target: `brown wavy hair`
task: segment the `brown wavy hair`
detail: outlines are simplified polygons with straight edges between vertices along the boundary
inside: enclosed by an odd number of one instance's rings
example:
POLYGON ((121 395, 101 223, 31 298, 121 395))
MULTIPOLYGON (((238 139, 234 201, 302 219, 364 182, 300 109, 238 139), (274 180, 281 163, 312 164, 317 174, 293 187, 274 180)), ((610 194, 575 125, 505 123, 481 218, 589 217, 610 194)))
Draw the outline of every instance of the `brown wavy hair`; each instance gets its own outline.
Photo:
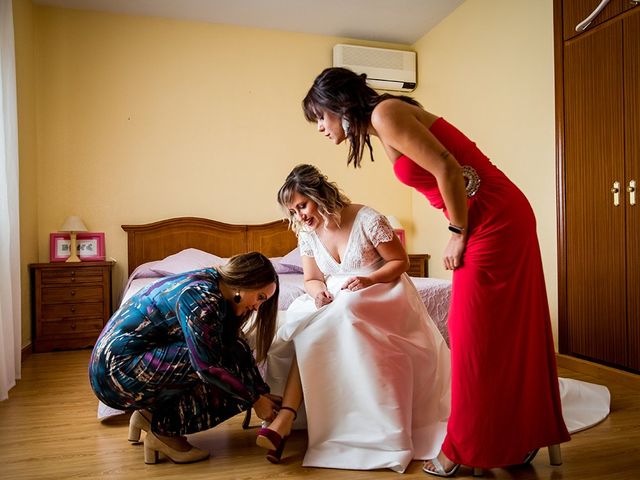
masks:
POLYGON ((332 218, 340 225, 340 210, 351 204, 351 200, 340 190, 336 183, 329 181, 327 176, 323 175, 315 166, 307 164, 300 164, 292 170, 279 190, 277 197, 278 202, 285 212, 292 229, 297 233, 302 229, 302 225, 290 211, 287 206, 296 192, 307 197, 318 205, 318 211, 326 227, 332 218))
POLYGON ((324 70, 316 77, 312 86, 302 101, 303 111, 306 119, 311 122, 316 122, 324 109, 348 120, 349 126, 347 137, 350 143, 350 147, 347 162, 348 166, 353 162, 355 168, 360 168, 365 146, 369 149, 371 162, 374 158, 370 138, 368 131, 371 123, 371 116, 374 109, 379 103, 387 99, 395 98, 420 107, 420 103, 410 97, 402 95, 380 94, 366 84, 366 74, 359 75, 349 69, 338 67, 332 67, 324 70))
MULTIPOLYGON (((232 256, 225 265, 217 268, 222 281, 229 287, 246 290, 259 290, 274 282, 276 286, 275 294, 260 305, 256 314, 256 318, 246 334, 256 333, 256 358, 258 362, 264 361, 275 334, 276 320, 278 308, 279 286, 279 279, 271 261, 259 252, 251 252, 232 256)), ((240 335, 240 331, 252 315, 248 314, 241 317, 239 323, 236 327, 236 336, 240 335)))

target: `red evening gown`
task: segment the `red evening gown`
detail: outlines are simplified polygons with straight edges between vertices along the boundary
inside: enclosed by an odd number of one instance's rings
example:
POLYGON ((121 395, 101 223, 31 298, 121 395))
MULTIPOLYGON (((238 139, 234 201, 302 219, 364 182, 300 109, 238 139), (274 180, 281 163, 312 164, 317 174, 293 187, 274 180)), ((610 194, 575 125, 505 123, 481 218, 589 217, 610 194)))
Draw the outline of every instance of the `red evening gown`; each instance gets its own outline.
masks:
MULTIPOLYGON (((429 130, 463 167, 469 165, 472 175, 480 180, 476 193, 468 198, 468 240, 461 267, 454 271, 451 308, 448 321, 452 359, 452 405, 446 438, 442 447, 444 454, 454 462, 481 468, 497 467, 521 463, 527 452, 536 448, 570 440, 562 415, 550 318, 534 214, 525 196, 473 143, 452 125, 439 117, 429 130)), ((394 164, 394 171, 399 180, 424 194, 432 205, 447 214, 435 177, 405 156, 400 156, 394 164)))

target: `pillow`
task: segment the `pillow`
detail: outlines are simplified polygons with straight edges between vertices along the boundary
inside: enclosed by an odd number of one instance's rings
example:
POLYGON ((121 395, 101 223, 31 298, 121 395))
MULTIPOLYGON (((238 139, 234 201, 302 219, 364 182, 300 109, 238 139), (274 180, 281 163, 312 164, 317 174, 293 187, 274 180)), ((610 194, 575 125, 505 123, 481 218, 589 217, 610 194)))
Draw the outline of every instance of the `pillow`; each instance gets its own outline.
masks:
POLYGON ((277 274, 281 274, 288 273, 289 271, 288 267, 281 265, 281 261, 283 257, 272 257, 268 259, 271 261, 271 262, 277 274))
POLYGON ((210 267, 214 265, 226 263, 226 259, 217 256, 194 248, 189 248, 177 253, 169 256, 152 266, 150 270, 162 275, 170 275, 210 267))
POLYGON ((130 276, 130 280, 140 278, 152 278, 162 276, 154 270, 155 266, 160 262, 158 261, 152 261, 150 262, 144 263, 135 268, 130 276))
POLYGON ((290 252, 279 260, 279 268, 284 271, 278 271, 278 268, 275 269, 279 273, 303 273, 303 271, 300 253, 297 247, 290 252))

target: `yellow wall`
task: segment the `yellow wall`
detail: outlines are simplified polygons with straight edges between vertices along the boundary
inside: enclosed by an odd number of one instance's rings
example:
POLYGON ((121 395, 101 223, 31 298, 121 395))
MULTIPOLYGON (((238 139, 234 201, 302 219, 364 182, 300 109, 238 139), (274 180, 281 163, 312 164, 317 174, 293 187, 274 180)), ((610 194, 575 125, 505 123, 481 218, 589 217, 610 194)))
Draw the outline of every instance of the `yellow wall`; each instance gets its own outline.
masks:
MULTIPOLYGON (((23 257, 24 262, 49 260, 48 233, 57 231, 67 215, 79 215, 90 230, 106 232, 107 256, 117 260, 114 288, 118 297, 126 275, 126 237, 119 225, 149 222, 175 216, 200 216, 232 223, 261 223, 281 218, 275 199, 276 191, 292 167, 301 161, 315 164, 354 199, 407 222, 411 217, 411 192, 394 180, 382 150, 376 150, 378 160, 358 171, 346 168, 346 146, 337 147, 318 134, 315 126, 304 121, 300 102, 317 74, 331 63, 331 48, 349 39, 200 23, 33 6, 27 1, 17 1, 25 10, 33 9, 33 24, 20 14, 15 26, 20 38, 35 35, 35 44, 22 44, 18 60, 35 57, 35 72, 20 79, 20 86, 35 94, 19 102, 21 118, 34 119, 26 111, 34 101, 36 128, 24 127, 30 138, 29 148, 35 148, 35 170, 21 149, 21 163, 32 167, 22 171, 28 222, 38 221, 27 236, 37 238, 38 255, 23 257)), ((30 340, 28 310, 24 312, 25 344, 30 340)), ((373 46, 399 48, 408 46, 368 43, 373 46)))
MULTIPOLYGON (((395 180, 380 145, 374 140, 376 162, 356 171, 345 166, 346 146, 335 147, 304 121, 299 104, 316 74, 331 64, 331 47, 340 42, 405 49, 411 47, 240 27, 33 6, 30 0, 14 0, 18 85, 23 291, 23 345, 30 341, 27 263, 48 260, 48 234, 57 230, 67 215, 78 214, 91 230, 106 232, 107 256, 118 260, 114 285, 117 297, 126 276, 126 240, 120 224, 144 223, 174 216, 201 216, 233 223, 258 223, 280 218, 273 195, 288 172, 298 162, 314 163, 341 185, 351 198, 398 217, 407 228, 410 252, 431 252, 431 275, 447 278, 439 259, 447 237, 446 220, 421 197, 395 180)), ((536 213, 554 325, 557 321, 552 22, 552 0, 534 2, 505 0, 468 0, 413 46, 418 53, 419 79, 415 97, 434 113, 442 114, 469 135, 527 193, 536 213)))
MULTIPOLYGON (((413 94, 428 110, 445 117, 472 139, 527 195, 536 214, 554 331, 557 327, 557 271, 554 110, 552 1, 496 0, 468 0, 414 45, 419 61, 418 89, 413 94)), ((433 276, 446 278, 450 275, 442 268, 441 253, 448 238, 447 223, 442 214, 429 206, 425 198, 414 193, 412 199, 415 233, 412 238, 413 250, 431 252, 430 272, 433 276)))
POLYGON ((28 263, 38 262, 38 241, 40 236, 38 232, 37 200, 38 196, 36 162, 36 119, 35 76, 36 68, 34 56, 35 46, 34 9, 30 0, 14 0, 13 5, 16 57, 16 71, 19 143, 19 192, 20 214, 21 255, 22 329, 22 346, 28 345, 31 337, 29 280, 28 263))

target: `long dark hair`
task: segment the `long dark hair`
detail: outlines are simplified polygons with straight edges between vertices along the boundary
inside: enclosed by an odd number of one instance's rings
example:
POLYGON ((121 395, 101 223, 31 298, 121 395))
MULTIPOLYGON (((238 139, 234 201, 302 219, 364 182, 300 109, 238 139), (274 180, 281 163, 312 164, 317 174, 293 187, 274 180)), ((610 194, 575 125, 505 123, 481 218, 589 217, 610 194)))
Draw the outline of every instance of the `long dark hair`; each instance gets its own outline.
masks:
POLYGON ((277 197, 279 205, 285 210, 292 229, 297 233, 301 230, 302 225, 288 209, 287 206, 296 192, 305 196, 318 205, 318 212, 323 219, 326 228, 331 217, 340 225, 340 210, 351 204, 350 200, 339 188, 336 183, 329 181, 327 176, 323 175, 314 165, 300 164, 292 170, 279 190, 277 197))
POLYGON ((371 160, 374 161, 372 148, 368 131, 371 120, 371 115, 376 105, 389 98, 395 98, 417 106, 421 106, 417 101, 410 97, 402 95, 380 94, 366 84, 366 74, 359 75, 349 69, 338 67, 333 67, 323 70, 316 78, 312 86, 303 100, 302 104, 305 117, 309 122, 316 122, 321 115, 322 110, 327 110, 349 121, 348 137, 350 144, 347 165, 353 163, 355 168, 360 168, 365 146, 368 147, 371 160))
MULTIPOLYGON (((256 358, 258 362, 262 362, 266 356, 275 334, 276 320, 278 308, 279 286, 278 276, 270 260, 258 252, 248 252, 250 253, 236 255, 230 258, 226 265, 217 268, 222 281, 229 287, 245 290, 255 290, 263 288, 272 283, 277 286, 273 296, 261 304, 256 314, 256 319, 247 333, 256 332, 256 358)), ((242 327, 251 316, 246 314, 241 320, 237 326, 236 334, 239 334, 242 327)))

